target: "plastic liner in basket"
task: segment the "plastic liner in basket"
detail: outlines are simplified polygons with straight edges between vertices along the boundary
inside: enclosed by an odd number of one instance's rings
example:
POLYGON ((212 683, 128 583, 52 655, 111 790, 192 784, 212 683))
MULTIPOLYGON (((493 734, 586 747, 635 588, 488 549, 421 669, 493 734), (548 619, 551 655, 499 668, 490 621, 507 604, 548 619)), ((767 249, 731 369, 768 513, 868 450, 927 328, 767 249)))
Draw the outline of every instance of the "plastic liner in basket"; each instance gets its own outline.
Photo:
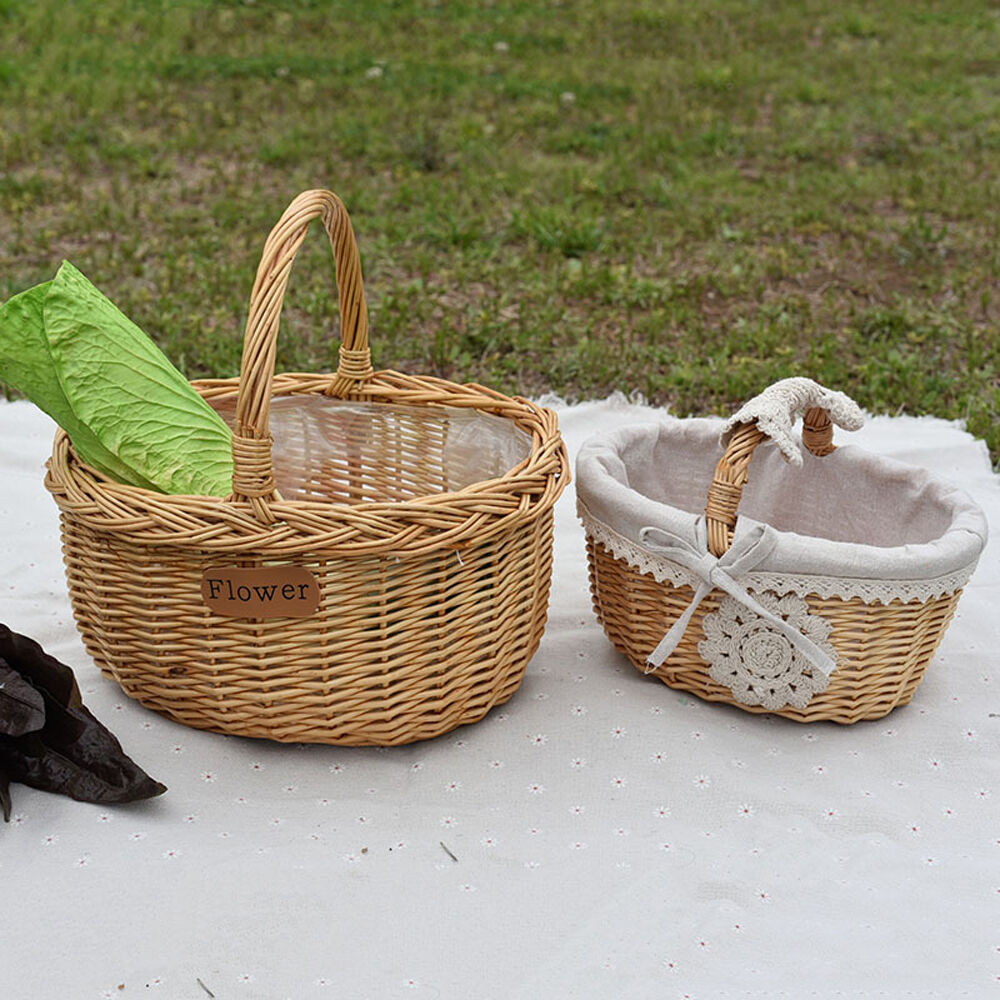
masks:
POLYGON ((850 400, 802 378, 773 385, 726 425, 722 458, 716 420, 681 420, 631 427, 594 437, 584 444, 577 459, 577 497, 586 532, 594 607, 609 637, 643 672, 654 673, 669 685, 753 711, 770 711, 801 721, 877 718, 912 698, 986 542, 986 517, 967 494, 924 470, 849 447, 833 448, 831 418, 858 426, 862 415, 850 400), (791 425, 796 413, 804 412, 804 457, 792 442, 791 425), (779 447, 771 447, 761 426, 766 416, 779 447))
POLYGON ((569 480, 568 458, 552 410, 478 385, 372 369, 368 339, 368 317, 357 247, 347 210, 331 191, 307 191, 292 202, 267 239, 251 295, 240 378, 194 381, 196 390, 229 418, 233 431, 233 492, 228 498, 164 495, 111 482, 78 460, 65 434, 57 433, 46 482, 61 511, 64 559, 73 611, 86 647, 99 667, 142 703, 196 728, 285 741, 385 746, 430 738, 479 719, 515 693, 545 628, 552 566, 553 506, 569 480), (273 373, 280 314, 292 263, 313 219, 321 219, 335 257, 341 324, 339 364, 333 373, 273 373))
MULTIPOLYGON (((342 502, 401 500, 465 489, 483 481, 501 478, 530 457, 532 438, 510 421, 490 413, 450 406, 425 406, 345 400, 321 395, 291 395, 271 400, 270 427, 274 440, 272 451, 276 488, 284 500, 332 500, 342 502)), ((228 423, 235 427, 235 399, 214 401, 213 406, 228 423)))

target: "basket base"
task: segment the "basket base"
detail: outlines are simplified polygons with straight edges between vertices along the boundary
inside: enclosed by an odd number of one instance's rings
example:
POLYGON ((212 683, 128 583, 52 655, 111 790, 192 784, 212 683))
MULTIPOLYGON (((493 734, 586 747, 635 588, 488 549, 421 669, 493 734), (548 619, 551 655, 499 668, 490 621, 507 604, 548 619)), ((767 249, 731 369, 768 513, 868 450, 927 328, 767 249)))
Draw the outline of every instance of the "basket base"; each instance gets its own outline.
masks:
POLYGON ((274 742, 365 747, 383 747, 404 745, 436 738, 463 726, 480 721, 494 708, 509 701, 522 683, 528 660, 520 668, 510 674, 504 687, 495 691, 495 698, 484 704, 472 703, 456 706, 434 718, 426 712, 418 725, 410 718, 380 720, 377 724, 370 721, 360 723, 358 717, 345 716, 331 719, 324 725, 314 718, 305 719, 297 725, 290 723, 284 710, 279 720, 270 725, 265 719, 251 721, 222 716, 216 723, 202 711, 178 709, 171 701, 162 702, 147 695, 144 689, 129 691, 112 670, 99 663, 102 675, 119 684, 125 694, 156 713, 187 727, 224 735, 270 740, 274 742))

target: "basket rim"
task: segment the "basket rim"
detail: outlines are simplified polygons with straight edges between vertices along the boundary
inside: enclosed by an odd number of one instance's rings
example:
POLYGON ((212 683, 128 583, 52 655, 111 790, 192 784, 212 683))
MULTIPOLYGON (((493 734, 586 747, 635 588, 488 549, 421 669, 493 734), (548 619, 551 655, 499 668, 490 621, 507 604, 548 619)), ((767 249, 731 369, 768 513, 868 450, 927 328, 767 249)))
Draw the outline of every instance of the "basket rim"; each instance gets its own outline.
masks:
MULTIPOLYGON (((740 578, 748 590, 756 592, 770 591, 780 596, 791 593, 803 597, 814 595, 822 599, 859 600, 868 605, 885 605, 896 602, 901 603, 925 602, 958 593, 967 585, 978 565, 977 557, 963 566, 935 577, 904 579, 884 579, 858 576, 828 575, 805 572, 771 571, 749 571, 740 578)), ((588 539, 601 546, 637 574, 649 576, 659 584, 696 590, 701 581, 690 569, 629 539, 594 516, 581 499, 577 501, 577 514, 588 539)))
MULTIPOLYGON (((339 399, 464 407, 510 419, 531 438, 529 457, 502 475, 460 489, 397 501, 363 501, 356 503, 291 500, 274 501, 269 505, 277 521, 265 525, 255 517, 250 504, 223 498, 184 494, 163 494, 110 480, 77 458, 65 430, 57 429, 44 483, 64 515, 92 529, 143 545, 196 548, 220 554, 266 553, 269 558, 318 551, 341 555, 418 553, 443 545, 458 549, 549 512, 571 479, 571 466, 554 411, 522 397, 512 397, 476 383, 460 384, 436 377, 381 370, 339 399)), ((291 372, 274 375, 272 397, 329 393, 332 374, 291 372)), ((206 400, 237 395, 239 377, 192 380, 191 384, 206 400)))
MULTIPOLYGON (((929 540, 880 545, 862 541, 827 538, 769 524, 746 514, 739 515, 744 532, 763 524, 776 540, 773 550, 757 567, 762 572, 854 579, 931 580, 974 567, 986 546, 989 530, 983 511, 971 496, 942 477, 926 469, 873 453, 857 445, 845 445, 826 458, 807 457, 805 465, 831 463, 856 475, 878 471, 887 478, 929 492, 931 500, 949 520, 944 530, 929 540)), ((604 459, 609 455, 627 465, 621 453, 631 439, 646 441, 655 439, 692 450, 705 449, 704 468, 698 470, 707 481, 721 422, 712 418, 674 418, 667 421, 644 422, 594 434, 583 443, 576 457, 577 500, 594 518, 644 549, 641 532, 645 525, 657 526, 696 543, 706 514, 651 497, 631 482, 623 483, 604 459)), ((765 455, 763 460, 784 473, 786 467, 776 452, 765 455)), ((675 478, 691 475, 691 468, 680 461, 669 472, 675 478)), ((768 482, 768 468, 758 469, 758 481, 768 482)))

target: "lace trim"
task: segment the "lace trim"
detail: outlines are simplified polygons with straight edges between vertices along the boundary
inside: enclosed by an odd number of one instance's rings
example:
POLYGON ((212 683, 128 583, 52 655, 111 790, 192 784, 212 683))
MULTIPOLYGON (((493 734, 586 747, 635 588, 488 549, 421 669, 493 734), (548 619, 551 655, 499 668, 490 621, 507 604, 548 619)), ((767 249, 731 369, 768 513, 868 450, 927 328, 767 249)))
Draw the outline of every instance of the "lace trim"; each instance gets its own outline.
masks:
MULTIPOLYGON (((813 593, 823 599, 837 598, 843 600, 861 598, 866 604, 887 604, 897 599, 905 603, 924 602, 953 594, 965 586, 975 568, 973 564, 944 576, 927 580, 880 580, 798 574, 782 574, 767 572, 749 572, 740 579, 744 587, 755 592, 771 591, 779 597, 791 593, 804 597, 813 593)), ((701 581, 692 571, 662 556, 650 552, 592 516, 582 502, 577 500, 578 514, 588 535, 601 544, 615 556, 659 582, 696 589, 701 581)))

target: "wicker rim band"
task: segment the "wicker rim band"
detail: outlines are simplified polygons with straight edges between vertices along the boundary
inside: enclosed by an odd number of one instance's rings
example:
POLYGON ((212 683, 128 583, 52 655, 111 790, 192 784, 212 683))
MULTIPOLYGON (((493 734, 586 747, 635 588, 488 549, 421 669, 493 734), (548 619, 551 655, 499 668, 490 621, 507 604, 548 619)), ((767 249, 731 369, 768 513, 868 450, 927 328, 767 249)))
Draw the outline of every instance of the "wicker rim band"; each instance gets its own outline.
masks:
MULTIPOLYGON (((67 433, 57 429, 45 484, 56 495, 61 509, 86 528, 150 547, 174 548, 179 544, 195 544, 212 554, 257 553, 264 548, 284 559, 322 551, 330 558, 388 554, 417 558, 445 543, 457 548, 483 541, 539 516, 552 507, 571 478, 569 458, 554 412, 521 397, 511 397, 474 383, 459 385, 435 378, 381 370, 364 385, 365 398, 414 405, 442 405, 477 409, 510 419, 532 438, 531 456, 503 476, 470 489, 418 498, 351 505, 295 500, 266 501, 270 522, 260 516, 259 500, 248 503, 224 502, 217 498, 155 493, 111 482, 74 457, 67 433)), ((326 392, 330 374, 280 373, 274 376, 274 396, 326 392)), ((238 390, 238 379, 199 380, 193 385, 205 399, 232 398, 238 390)), ((247 449, 245 438, 237 447, 247 449)), ((255 446, 269 449, 269 442, 255 446)))
POLYGON ((267 469, 260 468, 263 453, 237 443, 242 440, 269 438, 269 417, 280 315, 292 265, 312 220, 321 219, 328 236, 335 259, 340 311, 342 344, 338 372, 331 378, 327 393, 341 398, 373 374, 368 341, 368 317, 359 252, 350 218, 341 200, 331 191, 319 189, 304 192, 293 200, 270 233, 264 247, 251 294, 241 366, 234 441, 234 469, 232 502, 250 500, 259 519, 267 523, 274 520, 269 511, 269 501, 275 499, 269 447, 267 451, 267 469), (271 489, 263 490, 262 484, 271 481, 271 489))
MULTIPOLYGON (((716 558, 728 551, 734 538, 738 507, 749 476, 749 464, 757 445, 768 436, 754 423, 740 424, 734 431, 724 454, 716 468, 705 507, 709 550, 716 558)), ((810 407, 804 412, 802 437, 805 447, 814 454, 822 457, 834 451, 832 422, 828 410, 820 407, 810 407)))

